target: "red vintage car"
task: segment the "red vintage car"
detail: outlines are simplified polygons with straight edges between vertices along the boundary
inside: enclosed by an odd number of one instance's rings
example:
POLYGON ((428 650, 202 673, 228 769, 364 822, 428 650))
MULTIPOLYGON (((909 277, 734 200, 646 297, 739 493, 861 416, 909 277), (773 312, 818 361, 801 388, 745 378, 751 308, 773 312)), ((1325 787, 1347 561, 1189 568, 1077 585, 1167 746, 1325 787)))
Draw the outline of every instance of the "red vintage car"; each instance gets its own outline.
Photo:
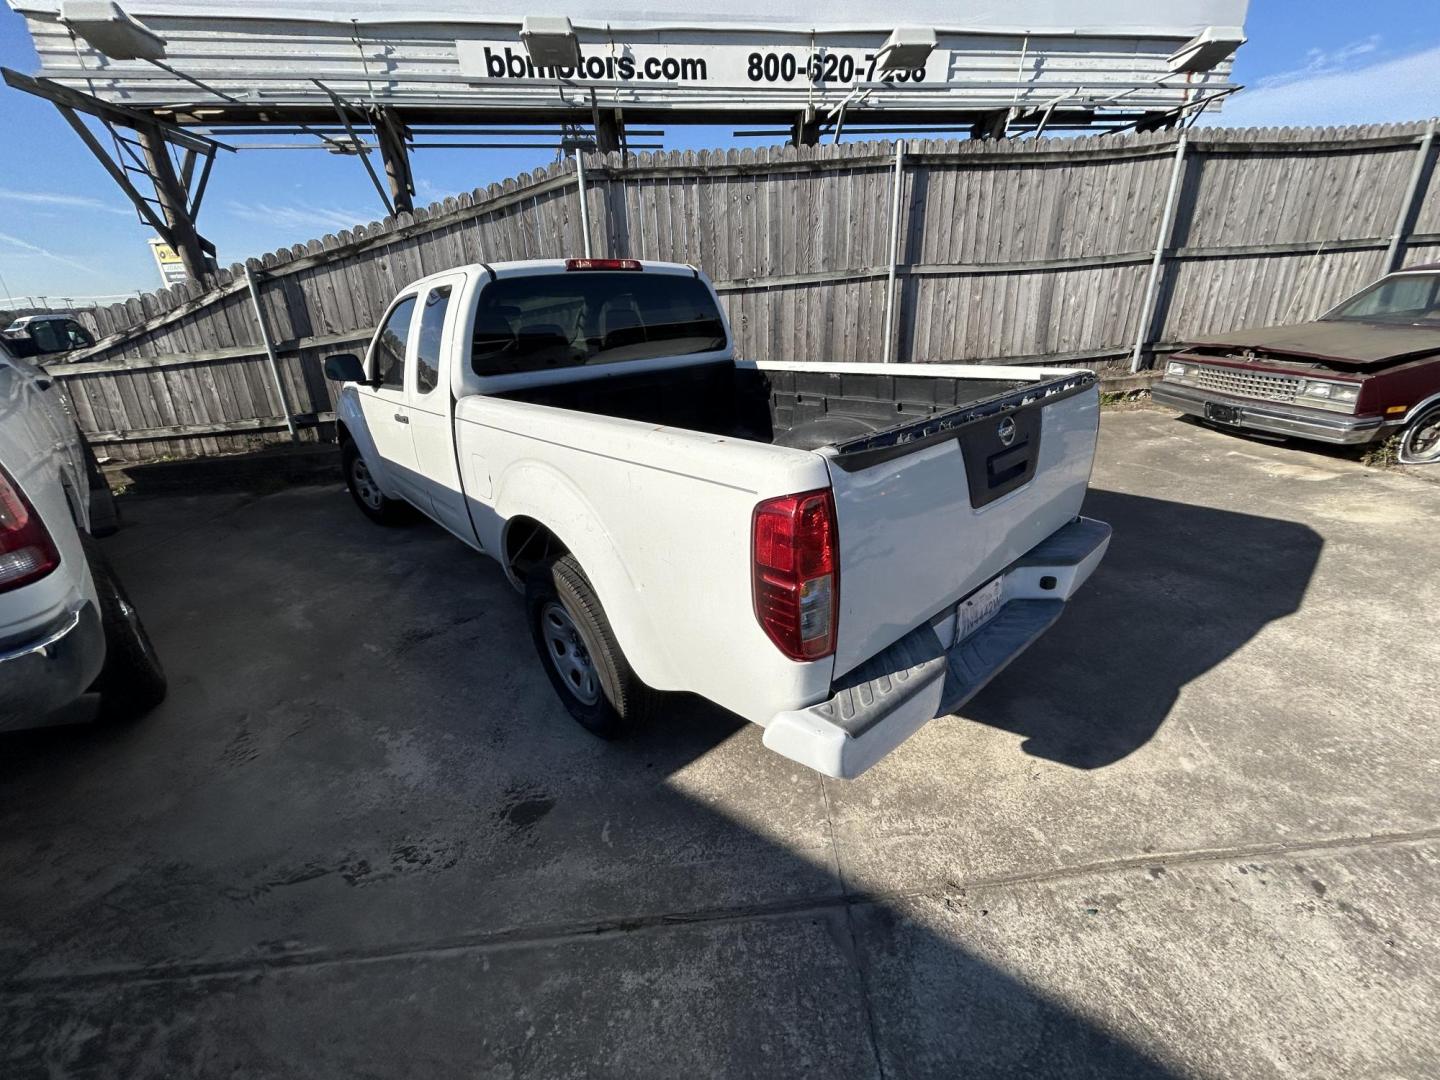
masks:
POLYGON ((1198 340, 1172 356, 1152 391, 1154 400, 1218 425, 1342 444, 1363 444, 1400 434, 1399 457, 1404 464, 1440 462, 1440 262, 1392 272, 1311 323, 1247 329, 1198 340))

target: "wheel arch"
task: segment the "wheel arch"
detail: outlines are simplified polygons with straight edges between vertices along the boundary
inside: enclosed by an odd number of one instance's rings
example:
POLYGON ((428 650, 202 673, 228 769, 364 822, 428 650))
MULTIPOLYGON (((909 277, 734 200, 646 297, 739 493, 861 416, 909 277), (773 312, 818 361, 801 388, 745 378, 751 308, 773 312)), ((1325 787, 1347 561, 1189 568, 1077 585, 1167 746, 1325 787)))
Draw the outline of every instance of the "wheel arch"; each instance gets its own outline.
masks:
POLYGON ((1440 458, 1417 460, 1406 454, 1407 446, 1419 423, 1429 413, 1440 408, 1440 392, 1422 400, 1410 409, 1405 421, 1399 432, 1398 460, 1403 465, 1431 465, 1440 464, 1440 458))
POLYGON ((638 677, 655 689, 676 689, 672 663, 623 557, 605 529, 602 515, 570 480, 549 466, 532 460, 508 470, 497 487, 497 506, 504 521, 498 553, 505 573, 514 586, 523 590, 526 573, 558 554, 570 553, 583 569, 603 607, 617 643, 638 677), (542 556, 535 549, 542 545, 546 548, 542 556))

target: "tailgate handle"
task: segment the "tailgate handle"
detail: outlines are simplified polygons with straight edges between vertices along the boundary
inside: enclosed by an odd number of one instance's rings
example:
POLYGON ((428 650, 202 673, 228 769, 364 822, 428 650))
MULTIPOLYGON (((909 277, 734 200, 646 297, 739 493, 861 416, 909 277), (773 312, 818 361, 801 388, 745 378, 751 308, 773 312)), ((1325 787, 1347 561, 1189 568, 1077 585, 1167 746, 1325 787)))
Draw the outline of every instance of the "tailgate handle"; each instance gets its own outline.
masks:
POLYGON ((1030 449, 1028 441, 1019 446, 990 457, 987 462, 990 484, 1004 483, 1023 472, 1028 464, 1030 449))

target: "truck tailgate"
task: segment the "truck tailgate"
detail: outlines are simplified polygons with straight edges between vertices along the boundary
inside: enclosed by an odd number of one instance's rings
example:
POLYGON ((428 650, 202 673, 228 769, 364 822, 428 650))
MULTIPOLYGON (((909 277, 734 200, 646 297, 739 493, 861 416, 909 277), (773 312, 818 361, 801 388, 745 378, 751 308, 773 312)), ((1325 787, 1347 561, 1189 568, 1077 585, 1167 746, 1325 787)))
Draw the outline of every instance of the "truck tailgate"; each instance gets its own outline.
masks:
POLYGON ((1093 375, 1082 373, 1049 381, 973 406, 841 445, 826 453, 836 506, 840 548, 840 608, 834 675, 846 673, 991 579, 1017 558, 1078 515, 1090 475, 1099 417, 1098 392, 1093 375))

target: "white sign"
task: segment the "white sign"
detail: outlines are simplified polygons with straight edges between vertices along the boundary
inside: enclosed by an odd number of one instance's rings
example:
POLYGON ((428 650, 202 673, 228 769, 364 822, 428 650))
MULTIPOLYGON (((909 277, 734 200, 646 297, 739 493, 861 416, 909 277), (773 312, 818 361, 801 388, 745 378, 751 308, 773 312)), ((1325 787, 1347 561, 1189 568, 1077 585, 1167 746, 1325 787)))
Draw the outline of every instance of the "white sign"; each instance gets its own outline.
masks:
POLYGON ((885 73, 880 68, 879 48, 754 46, 730 44, 671 44, 649 43, 582 44, 579 64, 575 67, 540 68, 530 62, 524 48, 516 42, 461 40, 456 41, 459 64, 465 76, 489 80, 565 80, 584 83, 663 84, 690 86, 761 87, 843 89, 859 83, 887 81, 897 85, 945 82, 949 77, 949 50, 933 50, 925 67, 885 73))

